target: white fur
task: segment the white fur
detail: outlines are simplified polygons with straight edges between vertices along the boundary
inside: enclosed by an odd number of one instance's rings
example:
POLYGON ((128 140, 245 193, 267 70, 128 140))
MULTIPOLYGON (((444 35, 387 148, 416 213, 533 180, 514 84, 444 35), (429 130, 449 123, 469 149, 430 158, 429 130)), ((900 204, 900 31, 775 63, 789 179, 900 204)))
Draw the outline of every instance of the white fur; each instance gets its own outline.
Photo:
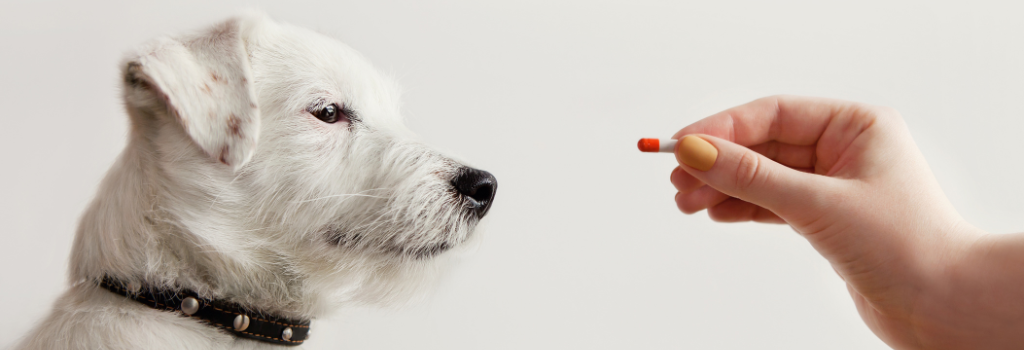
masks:
POLYGON ((26 349, 253 349, 279 346, 240 339, 191 319, 150 308, 97 287, 95 281, 103 276, 166 288, 188 288, 208 298, 220 298, 288 317, 316 319, 347 303, 384 303, 405 299, 433 274, 448 248, 464 245, 477 223, 449 182, 463 165, 416 142, 401 122, 396 87, 377 73, 357 52, 330 38, 297 27, 274 23, 261 14, 248 14, 193 35, 158 39, 128 55, 122 66, 125 78, 124 97, 132 128, 127 147, 108 174, 81 221, 71 255, 68 291, 58 300, 51 314, 17 346, 26 349), (309 114, 310 108, 330 103, 345 104, 357 113, 360 122, 327 124, 309 114))

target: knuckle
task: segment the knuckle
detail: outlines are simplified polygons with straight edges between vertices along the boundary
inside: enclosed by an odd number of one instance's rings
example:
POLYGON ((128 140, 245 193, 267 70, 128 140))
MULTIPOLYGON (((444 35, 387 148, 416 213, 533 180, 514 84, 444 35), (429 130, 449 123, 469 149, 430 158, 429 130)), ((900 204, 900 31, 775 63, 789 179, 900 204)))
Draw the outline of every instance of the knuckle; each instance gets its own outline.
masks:
POLYGON ((686 214, 691 214, 694 212, 690 211, 690 206, 688 202, 685 194, 681 193, 677 193, 675 200, 678 209, 682 212, 686 214))
POLYGON ((752 152, 745 152, 738 161, 735 172, 734 181, 734 188, 739 191, 745 191, 758 183, 764 175, 764 166, 758 156, 752 152))
POLYGON ((880 118, 888 120, 902 120, 902 116, 896 108, 885 106, 879 106, 875 108, 875 114, 880 118))
POLYGON ((761 98, 760 100, 765 102, 776 103, 780 100, 782 100, 790 97, 790 95, 782 94, 774 94, 776 95, 772 95, 761 98))
POLYGON ((703 206, 691 200, 687 200, 678 201, 677 205, 680 210, 681 211, 686 214, 693 214, 700 211, 704 209, 703 206))
POLYGON ((715 222, 728 222, 735 221, 730 219, 727 215, 719 210, 715 210, 715 208, 710 208, 708 211, 708 215, 711 220, 715 222))

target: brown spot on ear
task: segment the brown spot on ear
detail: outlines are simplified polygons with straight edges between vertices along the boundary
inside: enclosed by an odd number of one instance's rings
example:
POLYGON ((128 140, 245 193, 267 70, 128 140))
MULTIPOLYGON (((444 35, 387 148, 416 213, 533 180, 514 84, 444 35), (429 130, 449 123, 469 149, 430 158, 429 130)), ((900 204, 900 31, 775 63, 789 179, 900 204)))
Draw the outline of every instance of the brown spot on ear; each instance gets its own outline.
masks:
POLYGON ((141 63, 136 62, 129 62, 126 66, 125 74, 123 78, 125 83, 135 88, 150 89, 150 86, 147 81, 140 77, 142 69, 141 63))
POLYGON ((211 72, 210 75, 211 75, 211 79, 215 82, 221 82, 221 80, 222 78, 215 73, 211 72))
POLYGON ((226 165, 230 165, 227 160, 227 158, 229 151, 229 147, 230 146, 224 145, 221 150, 219 156, 219 161, 224 164, 226 165))
POLYGON ((241 129, 240 131, 241 122, 239 118, 235 114, 231 114, 229 117, 227 122, 230 133, 238 137, 241 137, 241 129))
POLYGON ((206 93, 210 93, 211 92, 211 88, 210 87, 207 83, 203 83, 203 88, 202 88, 206 93))

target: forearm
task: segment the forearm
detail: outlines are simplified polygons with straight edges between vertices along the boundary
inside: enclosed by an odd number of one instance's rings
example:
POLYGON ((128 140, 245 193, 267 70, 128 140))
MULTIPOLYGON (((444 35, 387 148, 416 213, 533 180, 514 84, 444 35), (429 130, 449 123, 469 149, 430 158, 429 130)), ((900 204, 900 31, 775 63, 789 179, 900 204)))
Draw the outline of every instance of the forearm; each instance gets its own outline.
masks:
POLYGON ((939 281, 921 306, 918 320, 920 336, 935 348, 962 349, 974 348, 981 349, 1018 349, 1024 342, 1024 233, 1011 234, 983 234, 975 236, 965 247, 962 253, 952 258, 946 269, 939 276, 939 281))
MULTIPOLYGON (((961 279, 960 285, 964 288, 964 297, 972 298, 972 304, 978 307, 976 313, 998 324, 1005 325, 1015 324, 1024 326, 1024 232, 1015 234, 990 234, 980 237, 970 250, 962 263, 963 273, 955 277, 961 279)), ((1024 336, 1024 328, 1019 328, 1017 333, 1024 336)))

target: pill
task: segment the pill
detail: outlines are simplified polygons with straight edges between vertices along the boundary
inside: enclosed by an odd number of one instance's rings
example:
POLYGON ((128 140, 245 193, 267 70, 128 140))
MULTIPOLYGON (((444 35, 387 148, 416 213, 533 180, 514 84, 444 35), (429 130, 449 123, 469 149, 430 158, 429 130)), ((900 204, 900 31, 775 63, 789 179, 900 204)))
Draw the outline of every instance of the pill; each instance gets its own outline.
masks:
POLYGON ((639 150, 643 152, 652 152, 673 153, 678 140, 670 139, 643 138, 639 140, 638 145, 639 150))

